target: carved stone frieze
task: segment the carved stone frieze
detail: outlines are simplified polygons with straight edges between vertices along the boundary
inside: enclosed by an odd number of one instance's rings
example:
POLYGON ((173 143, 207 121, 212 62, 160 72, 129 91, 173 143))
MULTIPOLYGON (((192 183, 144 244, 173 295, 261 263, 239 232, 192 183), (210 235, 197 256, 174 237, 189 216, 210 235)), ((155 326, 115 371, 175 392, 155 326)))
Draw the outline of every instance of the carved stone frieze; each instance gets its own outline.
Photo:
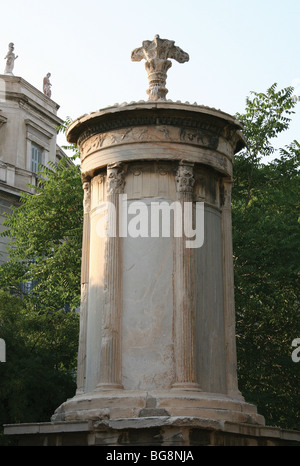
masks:
POLYGON ((206 129, 196 128, 181 128, 173 126, 162 125, 160 126, 138 126, 134 128, 128 128, 97 134, 82 144, 81 149, 83 159, 84 158, 96 151, 109 147, 122 144, 141 142, 162 142, 185 143, 201 146, 209 147, 211 149, 217 149, 219 142, 219 137, 206 129))
POLYGON ((223 127, 215 124, 211 121, 205 121, 200 118, 195 118, 195 115, 188 116, 183 117, 178 114, 167 115, 149 111, 140 115, 139 111, 135 116, 129 115, 125 112, 117 119, 112 118, 105 122, 97 120, 90 124, 89 129, 83 131, 78 138, 77 143, 81 151, 86 155, 104 147, 117 144, 122 144, 131 141, 151 141, 155 139, 170 141, 175 139, 181 142, 186 142, 194 144, 208 144, 212 148, 216 148, 220 136, 226 137, 228 132, 223 133, 223 127))
POLYGON ((182 128, 180 131, 180 140, 184 142, 188 142, 194 144, 207 146, 212 149, 217 149, 219 141, 219 137, 215 134, 211 133, 204 129, 196 129, 182 128))

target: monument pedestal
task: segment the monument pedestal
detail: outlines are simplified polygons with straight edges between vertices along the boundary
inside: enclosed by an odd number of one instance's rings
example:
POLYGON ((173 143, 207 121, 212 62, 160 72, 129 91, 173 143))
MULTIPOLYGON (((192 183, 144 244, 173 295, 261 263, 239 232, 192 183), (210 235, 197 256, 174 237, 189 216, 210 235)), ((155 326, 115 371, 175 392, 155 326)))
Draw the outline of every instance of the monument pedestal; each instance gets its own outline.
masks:
MULTIPOLYGON (((160 417, 147 417, 116 419, 95 421, 42 423, 5 426, 5 433, 8 438, 12 437, 18 446, 85 446, 130 447, 130 451, 140 452, 143 447, 150 447, 154 452, 162 448, 165 452, 168 447, 175 448, 177 452, 183 454, 179 447, 216 446, 300 446, 300 433, 277 428, 230 421, 224 421, 194 417, 179 416, 175 417, 162 416, 160 417)), ((114 451, 112 448, 107 451, 114 451)))
POLYGON ((108 420, 148 417, 188 417, 202 418, 223 421, 243 422, 258 425, 264 425, 264 417, 258 414, 255 406, 245 402, 242 398, 238 401, 225 395, 208 393, 190 390, 170 389, 172 390, 154 390, 150 391, 128 390, 107 390, 95 391, 89 394, 78 395, 62 404, 56 411, 51 420, 55 422, 72 422, 108 420))

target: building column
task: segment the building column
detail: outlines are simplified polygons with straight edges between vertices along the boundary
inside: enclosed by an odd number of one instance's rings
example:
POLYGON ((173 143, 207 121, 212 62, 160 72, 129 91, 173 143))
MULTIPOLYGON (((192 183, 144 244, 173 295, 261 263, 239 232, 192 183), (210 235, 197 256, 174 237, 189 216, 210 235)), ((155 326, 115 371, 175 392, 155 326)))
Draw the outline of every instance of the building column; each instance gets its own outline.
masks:
POLYGON ((114 235, 110 234, 106 237, 105 256, 104 307, 103 306, 101 347, 100 360, 100 380, 97 385, 97 389, 122 389, 122 359, 121 354, 122 316, 122 265, 121 242, 118 229, 119 225, 119 195, 123 193, 124 189, 124 173, 121 164, 113 164, 107 166, 107 202, 114 206, 115 217, 114 217, 116 230, 114 235))
POLYGON ((175 243, 174 258, 174 345, 175 367, 175 380, 172 386, 173 389, 196 390, 200 390, 200 386, 197 382, 196 375, 195 346, 195 314, 196 310, 195 295, 195 291, 194 248, 187 248, 184 233, 184 206, 186 202, 193 202, 193 187, 195 182, 193 174, 193 164, 186 162, 180 162, 175 180, 177 193, 177 199, 180 204, 181 210, 181 234, 174 238, 175 243))
POLYGON ((82 258, 81 267, 81 291, 80 314, 80 327, 79 340, 78 357, 77 380, 77 389, 76 394, 81 394, 85 392, 86 370, 86 352, 87 330, 88 295, 89 279, 89 267, 90 245, 90 219, 91 197, 91 186, 90 181, 85 180, 83 183, 84 196, 83 201, 83 211, 84 215, 83 220, 82 258))
POLYGON ((231 201, 232 179, 223 179, 221 186, 222 228, 222 249, 223 255, 222 259, 223 267, 223 291, 224 313, 225 343, 226 373, 226 380, 227 394, 234 398, 243 398, 238 389, 237 370, 236 342, 235 321, 234 288, 233 246, 232 241, 232 222, 231 201))

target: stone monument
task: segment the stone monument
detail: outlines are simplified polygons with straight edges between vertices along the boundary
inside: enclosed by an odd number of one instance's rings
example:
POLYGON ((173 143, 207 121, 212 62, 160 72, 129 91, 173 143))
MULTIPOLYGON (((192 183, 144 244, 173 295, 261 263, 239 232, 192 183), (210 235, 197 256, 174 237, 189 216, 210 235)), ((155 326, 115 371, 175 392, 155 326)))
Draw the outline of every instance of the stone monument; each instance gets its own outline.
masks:
POLYGON ((80 328, 76 395, 57 408, 50 422, 26 426, 6 426, 6 433, 19 436, 20 444, 28 442, 30 437, 41 444, 140 445, 223 445, 276 444, 296 438, 277 428, 267 428, 256 407, 246 402, 238 389, 236 354, 231 214, 231 192, 234 156, 245 144, 241 124, 233 117, 219 110, 194 104, 166 101, 166 73, 173 59, 183 63, 190 57, 171 41, 155 37, 153 41, 144 41, 142 47, 132 52, 132 60, 145 59, 149 78, 148 101, 117 105, 82 116, 69 125, 66 138, 80 148, 84 202, 80 328))
POLYGON ((114 107, 79 118, 68 127, 67 136, 69 142, 79 144, 84 195, 81 320, 78 365, 78 387, 76 396, 59 407, 53 417, 56 421, 110 418, 138 418, 142 415, 187 416, 247 422, 262 424, 263 420, 254 407, 244 402, 237 385, 234 320, 233 276, 230 197, 232 178, 233 155, 245 145, 239 122, 225 113, 199 106, 166 101, 166 71, 171 65, 170 57, 182 62, 189 60, 189 56, 171 41, 155 37, 153 41, 144 41, 142 47, 132 52, 132 61, 145 58, 149 79, 149 101, 114 107), (120 214, 124 218, 124 198, 128 212, 144 205, 150 218, 153 204, 166 203, 171 208, 176 201, 184 212, 185 204, 204 203, 203 226, 204 238, 202 246, 187 248, 185 235, 164 237, 145 235, 130 237, 129 233, 103 236, 99 234, 99 225, 106 214, 107 201, 115 207, 116 224, 120 226, 120 214))

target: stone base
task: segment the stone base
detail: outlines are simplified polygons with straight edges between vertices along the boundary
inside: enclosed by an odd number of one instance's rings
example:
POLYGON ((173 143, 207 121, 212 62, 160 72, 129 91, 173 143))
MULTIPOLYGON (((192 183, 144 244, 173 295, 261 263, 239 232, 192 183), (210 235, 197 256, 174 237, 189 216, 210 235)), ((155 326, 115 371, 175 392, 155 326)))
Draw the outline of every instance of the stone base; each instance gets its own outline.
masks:
POLYGON ((202 418, 221 421, 231 421, 241 423, 264 425, 264 417, 258 414, 256 406, 245 402, 242 396, 238 392, 235 398, 220 394, 215 394, 192 390, 172 389, 168 390, 139 391, 133 390, 100 390, 87 394, 77 395, 63 403, 55 412, 51 419, 54 422, 68 421, 68 422, 109 420, 159 416, 168 417, 177 417, 202 418))
POLYGON ((283 430, 278 427, 266 427, 263 416, 259 415, 255 406, 245 402, 239 391, 234 397, 191 390, 174 389, 162 391, 106 390, 101 389, 88 394, 78 394, 61 405, 55 412, 50 422, 46 423, 10 425, 4 426, 4 434, 14 440, 17 445, 48 446, 69 445, 87 446, 92 445, 109 446, 125 446, 181 447, 220 445, 244 446, 257 445, 300 445, 300 432, 283 430))
MULTIPOLYGON (((215 446, 300 446, 300 432, 284 430, 276 427, 269 427, 237 422, 215 420, 193 417, 176 417, 160 416, 154 417, 129 418, 79 422, 57 422, 30 424, 8 425, 4 426, 4 434, 14 440, 18 446, 95 446, 132 447, 130 451, 139 451, 143 447, 152 446, 151 451, 158 451, 162 446, 165 453, 165 446, 176 447, 176 452, 184 452, 179 447, 215 446)), ((143 450, 143 459, 149 454, 143 450)), ((115 453, 121 450, 109 450, 115 453)), ((194 450, 190 450, 194 456, 194 450)))

